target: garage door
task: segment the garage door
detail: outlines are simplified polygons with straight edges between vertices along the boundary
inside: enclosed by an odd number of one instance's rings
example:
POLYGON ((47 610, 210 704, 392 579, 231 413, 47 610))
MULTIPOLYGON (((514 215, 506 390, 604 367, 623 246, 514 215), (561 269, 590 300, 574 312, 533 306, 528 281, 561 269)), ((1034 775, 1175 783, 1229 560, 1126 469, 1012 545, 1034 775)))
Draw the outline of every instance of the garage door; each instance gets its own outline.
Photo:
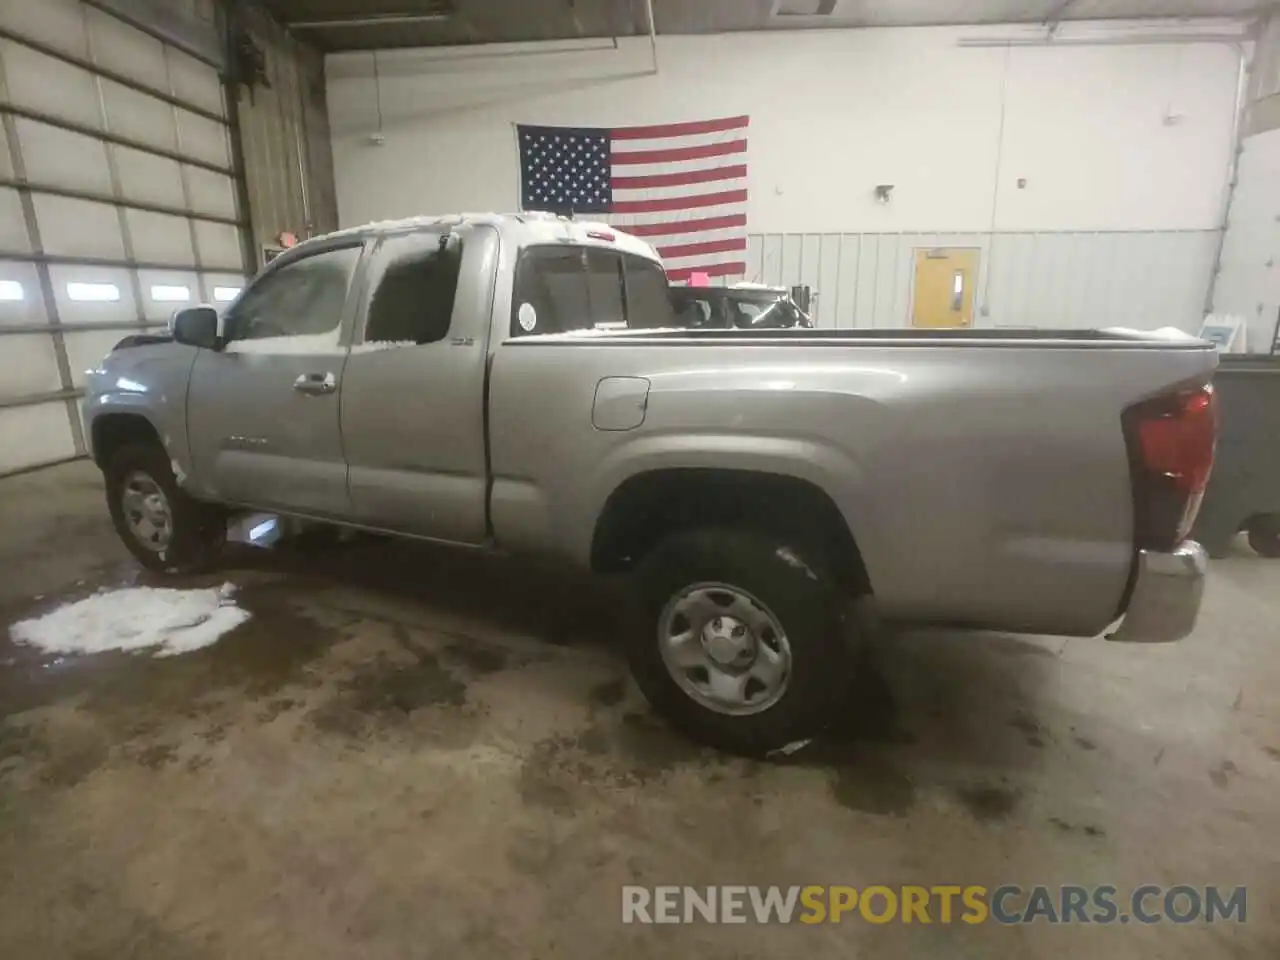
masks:
POLYGON ((224 91, 216 68, 80 0, 0 0, 0 368, 0 475, 85 453, 78 403, 86 373, 117 341, 134 332, 163 329, 173 311, 186 303, 228 301, 244 283, 243 212, 239 209, 224 91))

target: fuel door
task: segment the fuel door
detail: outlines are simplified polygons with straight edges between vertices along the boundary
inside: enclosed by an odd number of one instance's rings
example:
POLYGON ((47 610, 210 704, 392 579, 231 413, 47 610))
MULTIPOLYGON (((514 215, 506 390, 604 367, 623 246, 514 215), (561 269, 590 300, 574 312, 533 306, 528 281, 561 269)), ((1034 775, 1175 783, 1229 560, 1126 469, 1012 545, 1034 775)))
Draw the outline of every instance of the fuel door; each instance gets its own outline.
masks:
POLYGON ((599 381, 596 388, 592 414, 593 427, 603 431, 624 431, 636 428, 644 422, 650 383, 648 379, 636 377, 608 377, 599 381))

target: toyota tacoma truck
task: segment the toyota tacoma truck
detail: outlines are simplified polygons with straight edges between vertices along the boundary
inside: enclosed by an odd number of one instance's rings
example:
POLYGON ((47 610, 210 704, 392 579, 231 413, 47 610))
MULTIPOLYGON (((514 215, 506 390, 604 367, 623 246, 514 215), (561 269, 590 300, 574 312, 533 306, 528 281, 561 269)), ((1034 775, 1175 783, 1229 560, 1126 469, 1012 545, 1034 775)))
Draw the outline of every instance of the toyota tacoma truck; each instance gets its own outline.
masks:
POLYGON ((181 573, 212 562, 237 511, 253 511, 471 547, 557 556, 599 573, 633 572, 644 617, 627 647, 635 680, 656 708, 693 737, 732 750, 761 754, 813 735, 846 695, 859 628, 856 602, 873 600, 879 619, 1136 641, 1176 641, 1194 627, 1205 574, 1205 551, 1186 537, 1210 473, 1216 430, 1210 344, 1120 331, 668 330, 668 283, 659 259, 645 243, 604 225, 530 214, 454 216, 373 224, 309 240, 277 257, 223 313, 197 306, 176 313, 169 340, 127 340, 90 373, 83 415, 114 523, 129 550, 148 568, 181 573))

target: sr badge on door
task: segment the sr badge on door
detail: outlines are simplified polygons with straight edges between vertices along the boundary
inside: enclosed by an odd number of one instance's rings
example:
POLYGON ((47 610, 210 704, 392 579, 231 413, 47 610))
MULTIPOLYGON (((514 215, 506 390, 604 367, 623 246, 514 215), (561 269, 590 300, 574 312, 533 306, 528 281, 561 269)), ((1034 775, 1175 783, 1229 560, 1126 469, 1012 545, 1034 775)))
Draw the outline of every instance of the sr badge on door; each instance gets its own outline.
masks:
POLYGON ((593 407, 593 424, 596 429, 604 431, 623 431, 633 429, 642 424, 645 418, 650 383, 648 379, 635 377, 609 377, 598 381, 593 407))

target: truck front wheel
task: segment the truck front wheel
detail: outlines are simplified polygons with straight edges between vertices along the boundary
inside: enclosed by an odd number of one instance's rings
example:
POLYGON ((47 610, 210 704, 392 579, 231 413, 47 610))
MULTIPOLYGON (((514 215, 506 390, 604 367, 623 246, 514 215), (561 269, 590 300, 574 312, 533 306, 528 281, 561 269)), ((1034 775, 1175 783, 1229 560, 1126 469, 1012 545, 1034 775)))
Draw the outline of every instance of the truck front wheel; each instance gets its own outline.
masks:
POLYGON ((195 572, 208 566, 217 556, 225 540, 225 517, 220 509, 191 498, 179 486, 168 456, 158 444, 136 443, 121 447, 109 460, 104 471, 107 501, 113 524, 125 545, 144 567, 157 572, 179 574, 195 572))
POLYGON ((735 753, 761 755, 815 735, 829 722, 849 686, 852 658, 842 598, 815 557, 805 558, 779 539, 747 531, 710 529, 677 533, 658 545, 641 563, 638 573, 647 629, 629 646, 631 667, 638 684, 655 709, 694 739, 735 753))

